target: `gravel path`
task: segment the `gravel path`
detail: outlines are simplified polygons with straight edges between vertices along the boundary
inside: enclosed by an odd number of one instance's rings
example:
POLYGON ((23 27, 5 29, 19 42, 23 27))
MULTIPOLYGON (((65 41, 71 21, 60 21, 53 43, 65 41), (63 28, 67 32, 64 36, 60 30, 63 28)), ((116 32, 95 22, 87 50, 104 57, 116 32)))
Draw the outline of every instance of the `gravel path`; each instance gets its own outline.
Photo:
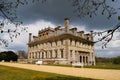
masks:
POLYGON ((63 67, 53 66, 39 65, 26 64, 12 63, 6 63, 0 62, 0 65, 10 66, 15 67, 27 69, 33 70, 40 71, 48 72, 61 74, 75 76, 80 77, 93 78, 97 79, 112 80, 120 80, 120 70, 105 69, 95 69, 85 68, 81 68, 67 67, 63 67))

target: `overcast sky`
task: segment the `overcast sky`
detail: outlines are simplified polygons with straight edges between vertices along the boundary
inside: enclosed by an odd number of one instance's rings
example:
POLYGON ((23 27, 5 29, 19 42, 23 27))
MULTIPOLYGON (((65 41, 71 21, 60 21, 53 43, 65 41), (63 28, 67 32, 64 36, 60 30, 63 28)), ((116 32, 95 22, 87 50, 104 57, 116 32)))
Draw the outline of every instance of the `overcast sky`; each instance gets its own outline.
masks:
MULTIPOLYGON (((15 50, 13 51, 21 50, 25 50, 27 53, 27 51, 28 33, 30 33, 34 34, 32 35, 37 35, 38 30, 43 29, 46 27, 50 26, 51 27, 55 27, 59 25, 64 26, 64 18, 68 17, 70 20, 70 27, 77 27, 79 31, 80 30, 85 30, 87 32, 92 31, 90 30, 97 31, 104 30, 112 28, 119 22, 117 18, 118 15, 120 15, 120 12, 112 17, 110 18, 112 19, 108 20, 106 15, 101 15, 100 12, 102 11, 98 11, 96 17, 95 15, 91 18, 88 16, 87 16, 83 18, 79 18, 76 13, 74 13, 75 8, 73 7, 71 2, 69 1, 71 0, 47 0, 47 2, 43 3, 40 2, 30 3, 28 5, 24 5, 20 6, 19 7, 17 11, 18 19, 22 21, 23 21, 25 27, 28 27, 28 32, 27 34, 26 32, 22 32, 20 36, 16 39, 13 40, 15 41, 11 43, 10 42, 9 47, 6 48, 2 47, 1 46, 0 51, 7 50, 15 50)), ((102 49, 99 43, 95 44, 95 55, 99 57, 112 57, 120 55, 120 40, 115 40, 108 44, 108 48, 104 49, 102 49)), ((116 7, 120 7, 120 2, 119 0, 113 4, 112 5, 110 1, 110 5, 116 7)), ((115 38, 119 38, 120 39, 120 37, 119 33, 117 34, 115 34, 115 38)), ((9 37, 5 35, 2 37, 7 38, 9 37)))

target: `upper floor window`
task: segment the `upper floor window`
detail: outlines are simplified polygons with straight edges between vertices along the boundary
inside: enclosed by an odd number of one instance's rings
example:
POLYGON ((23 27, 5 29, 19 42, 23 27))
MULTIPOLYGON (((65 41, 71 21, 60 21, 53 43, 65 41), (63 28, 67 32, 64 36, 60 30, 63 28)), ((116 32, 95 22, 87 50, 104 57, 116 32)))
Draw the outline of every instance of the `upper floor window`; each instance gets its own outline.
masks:
POLYGON ((72 50, 70 50, 70 57, 72 57, 72 50))
POLYGON ((75 39, 75 46, 77 46, 77 41, 75 39))
POLYGON ((61 58, 63 58, 64 57, 63 52, 63 48, 61 51, 61 58))
POLYGON ((57 58, 58 57, 57 50, 55 50, 55 58, 57 58))
POLYGON ((50 42, 50 46, 52 47, 52 42, 50 42))
POLYGON ((61 45, 63 45, 63 39, 61 39, 61 45))
POLYGON ((72 45, 72 39, 70 39, 70 45, 72 45))
POLYGON ((57 41, 55 41, 56 47, 57 45, 57 41))

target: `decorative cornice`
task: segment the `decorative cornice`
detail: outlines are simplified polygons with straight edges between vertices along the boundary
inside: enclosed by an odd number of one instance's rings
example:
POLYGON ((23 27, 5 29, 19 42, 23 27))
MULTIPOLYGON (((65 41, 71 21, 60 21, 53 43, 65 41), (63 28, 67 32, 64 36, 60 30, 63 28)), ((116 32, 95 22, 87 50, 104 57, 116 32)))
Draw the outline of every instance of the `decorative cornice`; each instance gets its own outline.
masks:
POLYGON ((87 43, 91 43, 94 44, 94 42, 89 40, 87 40, 78 36, 75 36, 71 34, 65 33, 66 34, 62 34, 57 36, 52 36, 52 37, 41 40, 33 42, 28 43, 28 45, 35 45, 48 42, 52 42, 58 40, 67 39, 71 39, 76 40, 87 43))

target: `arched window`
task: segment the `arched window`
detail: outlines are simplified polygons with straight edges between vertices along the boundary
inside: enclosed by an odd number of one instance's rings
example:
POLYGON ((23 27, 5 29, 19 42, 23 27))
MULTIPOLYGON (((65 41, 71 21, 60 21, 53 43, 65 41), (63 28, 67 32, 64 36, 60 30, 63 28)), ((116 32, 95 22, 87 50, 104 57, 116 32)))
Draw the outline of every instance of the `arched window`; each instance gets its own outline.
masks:
POLYGON ((63 50, 61 50, 61 58, 63 58, 64 57, 63 52, 63 50))

